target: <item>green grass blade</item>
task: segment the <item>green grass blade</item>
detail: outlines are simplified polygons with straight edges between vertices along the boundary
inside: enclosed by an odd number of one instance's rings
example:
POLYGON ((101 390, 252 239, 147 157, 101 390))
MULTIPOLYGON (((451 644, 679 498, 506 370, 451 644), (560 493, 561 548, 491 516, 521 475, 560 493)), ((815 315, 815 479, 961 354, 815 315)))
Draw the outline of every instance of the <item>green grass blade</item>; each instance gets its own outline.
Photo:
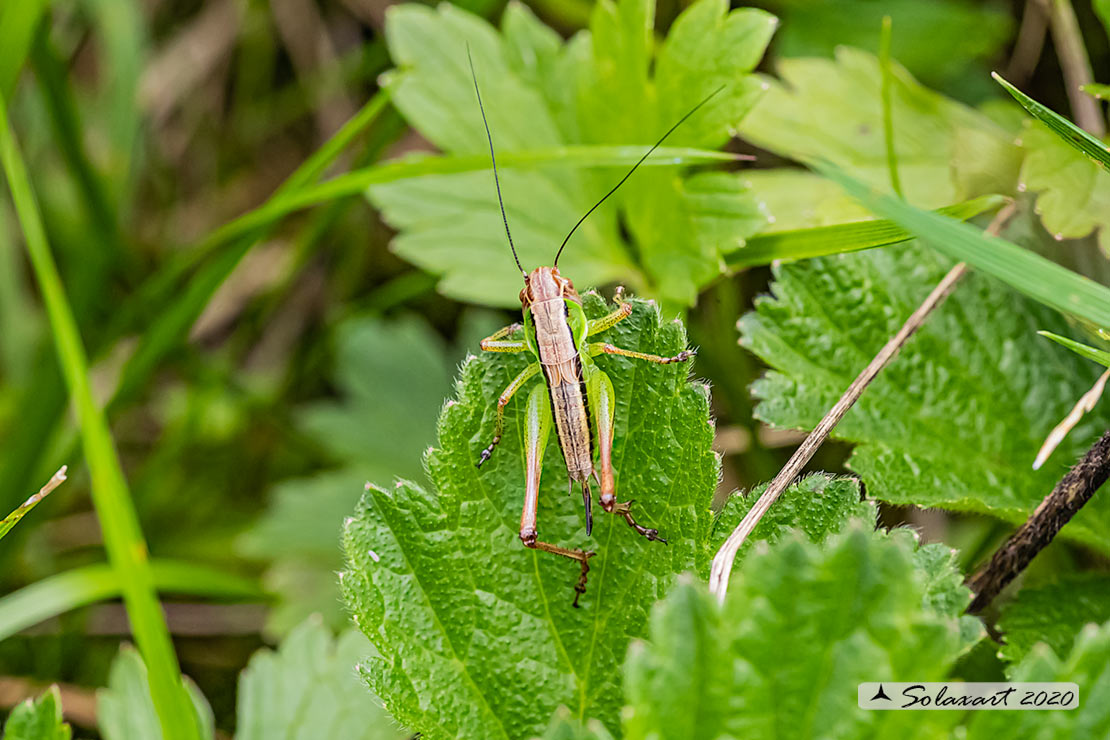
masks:
POLYGON ((77 325, 50 249, 25 166, 8 121, 6 106, 0 99, 0 155, 32 265, 47 312, 58 357, 76 413, 91 479, 92 497, 98 515, 109 559, 123 585, 123 594, 134 635, 150 669, 151 688, 166 740, 199 737, 191 705, 183 686, 177 660, 152 581, 146 547, 106 419, 93 398, 88 376, 88 364, 77 325))
MULTIPOLYGON (((733 270, 760 265, 769 264, 773 261, 792 261, 893 245, 915 238, 910 232, 891 220, 873 220, 761 234, 751 238, 746 245, 725 255, 726 265, 733 270)), ((1007 201, 1006 197, 998 195, 988 195, 938 209, 937 213, 963 221, 999 207, 1007 201)))
POLYGON ((881 193, 826 162, 813 163, 813 168, 824 176, 837 183, 877 215, 888 218, 947 256, 964 261, 1034 299, 1061 312, 1090 322, 1099 327, 1110 327, 1110 289, 1001 238, 985 236, 979 229, 935 213, 919 209, 893 196, 881 193))
MULTIPOLYGON (((0 640, 4 640, 31 626, 86 605, 120 597, 121 589, 119 580, 109 564, 99 563, 81 567, 47 577, 0 598, 0 640)), ((253 580, 226 573, 221 569, 179 561, 154 559, 149 562, 155 588, 161 592, 215 599, 259 600, 267 597, 253 580)))
POLYGON ((1110 172, 1110 149, 1101 141, 1047 107, 1027 96, 996 73, 992 73, 992 77, 1010 93, 1032 116, 1043 123, 1052 131, 1062 139, 1110 172))
MULTIPOLYGON (((434 156, 422 155, 393 161, 343 174, 314 186, 302 188, 286 196, 277 196, 216 230, 206 237, 200 248, 204 251, 212 249, 258 227, 270 224, 290 213, 342 197, 359 194, 374 185, 433 175, 445 175, 486 170, 490 168, 489 155, 456 155, 434 156)), ((644 147, 618 146, 565 146, 538 150, 498 153, 498 167, 502 169, 548 166, 571 167, 626 167, 635 163, 644 154, 644 147)), ((673 166, 735 162, 737 155, 709 150, 675 147, 661 147, 640 166, 673 166)))
POLYGON ((896 156, 891 96, 891 87, 893 79, 891 68, 891 50, 892 20, 889 15, 883 17, 881 29, 879 49, 879 62, 881 74, 881 95, 883 130, 887 164, 889 172, 891 188, 899 197, 903 197, 896 156))
POLYGON ((52 491, 59 485, 66 480, 66 466, 63 466, 41 489, 0 522, 0 538, 2 538, 28 513, 52 491))
POLYGON ((1093 347, 1047 331, 1040 331, 1037 333, 1060 344, 1081 356, 1094 361, 1106 367, 1110 367, 1110 352, 1093 347))
POLYGON ((0 99, 7 101, 14 90, 20 71, 33 42, 35 31, 47 7, 47 0, 23 0, 19 2, 0 2, 0 48, 3 52, 0 56, 0 99))
POLYGON ((1089 95, 1097 99, 1102 100, 1110 99, 1110 85, 1095 83, 1090 83, 1081 86, 1081 90, 1089 95))

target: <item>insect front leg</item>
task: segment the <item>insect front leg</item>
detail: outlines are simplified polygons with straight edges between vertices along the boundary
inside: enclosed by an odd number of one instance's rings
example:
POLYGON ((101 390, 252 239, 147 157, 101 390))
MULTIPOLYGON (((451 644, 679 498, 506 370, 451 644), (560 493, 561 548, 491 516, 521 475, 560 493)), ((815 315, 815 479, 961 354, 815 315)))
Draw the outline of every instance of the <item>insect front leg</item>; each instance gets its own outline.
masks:
POLYGON ((538 499, 544 453, 552 424, 551 404, 545 386, 538 386, 529 394, 525 418, 526 482, 525 497, 520 526, 520 539, 526 547, 540 550, 567 557, 580 563, 580 576, 574 588, 576 594, 572 605, 577 609, 580 596, 585 592, 589 569, 588 560, 596 553, 561 547, 538 540, 537 519, 538 499))
POLYGON ((648 540, 668 543, 664 538, 660 537, 657 529, 644 527, 636 522, 631 513, 631 501, 617 503, 615 495, 615 485, 612 464, 612 450, 614 437, 615 395, 612 383, 606 374, 591 363, 586 379, 590 405, 594 412, 594 419, 598 437, 600 474, 598 481, 601 490, 600 503, 605 511, 622 516, 629 525, 648 540))
POLYGON ((690 360, 696 355, 696 351, 692 349, 682 351, 671 357, 665 357, 628 350, 617 347, 611 344, 598 342, 589 344, 589 353, 591 357, 601 354, 616 355, 650 362, 663 365, 690 360))
POLYGON ((618 287, 614 295, 614 301, 618 305, 617 309, 607 315, 591 321, 588 324, 587 336, 591 336, 601 332, 613 326, 631 315, 632 309, 631 304, 624 301, 623 294, 623 286, 618 287))
POLYGON ((518 323, 504 327, 480 342, 481 351, 491 352, 512 353, 523 352, 527 350, 527 345, 525 341, 507 339, 521 329, 522 325, 518 323))
POLYGON ((506 388, 499 397, 497 407, 494 437, 490 445, 482 451, 480 458, 476 466, 480 468, 482 464, 489 460, 494 449, 501 440, 503 429, 504 408, 518 390, 530 379, 540 371, 541 365, 537 361, 527 366, 506 388))

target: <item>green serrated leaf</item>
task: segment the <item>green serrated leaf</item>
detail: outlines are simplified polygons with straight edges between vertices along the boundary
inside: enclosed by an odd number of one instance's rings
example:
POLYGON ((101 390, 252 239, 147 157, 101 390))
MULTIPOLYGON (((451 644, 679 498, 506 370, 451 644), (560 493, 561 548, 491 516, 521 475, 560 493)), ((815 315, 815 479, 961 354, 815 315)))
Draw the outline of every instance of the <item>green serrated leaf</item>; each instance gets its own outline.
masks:
MULTIPOLYGON (((299 426, 331 454, 341 468, 311 477, 282 481, 272 492, 268 511, 239 541, 240 550, 247 556, 272 562, 265 576, 266 585, 280 597, 268 618, 267 629, 282 635, 313 613, 322 613, 329 625, 337 628, 347 624, 334 576, 343 564, 342 553, 335 543, 343 521, 353 509, 366 481, 403 477, 424 481, 420 457, 433 439, 434 422, 451 387, 452 370, 461 351, 450 350, 428 325, 414 316, 387 321, 369 316, 350 319, 336 329, 336 365, 333 382, 339 393, 339 400, 312 403, 298 413, 299 426)), ((474 340, 497 329, 488 316, 466 315, 459 335, 463 342, 474 340)))
POLYGON ((1048 338, 1066 347, 1081 356, 1094 361, 1105 366, 1110 367, 1110 352, 1087 345, 1047 331, 1039 331, 1038 334, 1048 338))
MULTIPOLYGON (((768 80, 769 89, 739 127, 740 135, 761 147, 795 160, 808 161, 818 157, 831 162, 872 186, 889 192, 889 173, 883 132, 880 67, 875 56, 857 49, 838 47, 834 59, 781 59, 776 68, 783 81, 768 80)), ((1015 185, 1021 151, 1012 145, 1011 135, 981 113, 921 86, 900 66, 892 64, 891 103, 895 151, 907 200, 926 208, 936 208, 986 193, 1010 193, 1015 185), (974 138, 974 157, 956 157, 960 142, 974 138)), ((834 221, 853 220, 850 215, 834 221)))
POLYGON ((1110 147, 1073 123, 1023 93, 995 72, 991 76, 1035 118, 1040 121, 1059 138, 1103 168, 1110 171, 1110 147))
MULTIPOLYGON (((1034 335, 1036 328, 1066 329, 1061 316, 1006 289, 995 281, 974 273, 968 276, 879 376, 835 430, 834 436, 858 444, 848 465, 862 476, 873 496, 889 502, 985 513, 1021 523, 1053 487, 1066 462, 1033 471, 1029 469, 1046 435, 1096 379, 1099 370, 1082 358, 1060 352, 1034 335)), ((811 429, 950 267, 949 261, 923 246, 909 245, 775 267, 774 297, 759 298, 756 311, 740 319, 742 342, 773 368, 753 389, 760 400, 756 416, 778 427, 811 429)), ((1110 500, 1095 498, 1062 530, 1061 535, 1110 552, 1110 500)), ((1075 460, 1110 421, 1103 410, 1095 409, 1062 444, 1058 461, 1075 460)))
POLYGON ((1045 643, 1058 655, 1066 655, 1071 652, 1073 643, 1084 625, 1091 623, 1101 624, 1110 619, 1110 577, 1091 574, 1071 576, 1048 586, 1021 589, 1014 600, 1006 605, 998 622, 998 629, 1004 634, 1004 643, 1000 652, 1005 660, 1016 663, 1022 660, 1037 643, 1045 643))
POLYGON ((915 207, 898 198, 881 193, 826 162, 818 162, 812 166, 863 203, 877 215, 888 217, 947 256, 964 261, 1046 305, 1100 327, 1110 326, 1110 289, 1082 275, 1001 238, 988 236, 975 227, 915 207))
MULTIPOLYGON (((466 60, 467 44, 472 53, 497 153, 580 144, 650 144, 685 112, 722 82, 727 87, 667 142, 701 149, 719 146, 757 97, 760 88, 749 73, 762 55, 774 26, 772 16, 749 8, 730 12, 724 0, 700 0, 679 17, 655 61, 655 78, 650 80, 652 4, 646 0, 624 0, 596 5, 590 31, 565 44, 520 4, 509 4, 499 33, 485 21, 446 4, 436 11, 415 5, 394 7, 387 18, 387 37, 397 68, 387 82, 398 108, 415 128, 441 149, 452 154, 485 155, 487 143, 466 60)), ((692 305, 698 288, 718 274, 720 251, 734 248, 763 224, 758 204, 733 174, 698 181, 656 168, 638 174, 578 230, 563 259, 564 273, 589 286, 624 280, 638 290, 692 305), (623 240, 616 215, 622 207, 636 247, 623 240)), ((392 245, 401 256, 442 277, 441 292, 473 303, 510 306, 520 287, 507 247, 490 172, 436 177, 371 187, 368 195, 400 233, 392 245)), ((527 265, 548 264, 570 228, 619 178, 618 172, 551 169, 501 172, 505 205, 521 259, 527 265)))
MULTIPOLYGON (((492 432, 496 397, 527 361, 521 356, 487 354, 464 362, 455 400, 447 404, 439 424, 439 445, 425 457, 436 492, 402 480, 388 489, 369 489, 346 528, 344 540, 349 566, 342 578, 344 593, 358 625, 384 656, 363 665, 364 675, 398 721, 430 738, 463 737, 518 738, 541 734, 558 705, 567 705, 578 720, 594 716, 612 730, 618 726, 619 667, 629 640, 641 633, 652 601, 663 595, 676 574, 690 568, 706 572, 710 558, 711 503, 720 466, 713 450, 707 388, 686 381, 687 367, 656 367, 621 358, 597 358, 614 383, 617 409, 614 460, 618 495, 635 499, 639 520, 659 529, 671 544, 650 543, 614 517, 596 511, 593 539, 585 539, 581 501, 566 495, 566 479, 557 445, 548 447, 538 516, 540 535, 547 542, 594 548, 589 584, 580 609, 571 608, 577 565, 551 554, 527 550, 517 540, 524 483, 519 400, 506 407, 506 432, 493 458, 479 471, 474 464, 492 432)), ((632 316, 607 332, 606 341, 642 352, 673 354, 686 345, 681 324, 662 321, 654 305, 634 300, 632 316)), ((597 296, 587 295, 584 302, 588 316, 599 316, 609 310, 597 296)))
POLYGON ((601 723, 595 720, 591 720, 584 724, 578 721, 566 707, 560 707, 553 716, 545 732, 538 740, 612 740, 613 737, 601 723))
MULTIPOLYGON (((744 247, 725 255, 726 264, 732 269, 768 264, 776 260, 791 261, 893 245, 912 239, 914 236, 891 220, 870 220, 784 231, 766 231, 751 238, 744 247)), ((938 209, 938 213, 961 220, 967 220, 986 211, 998 208, 1007 200, 1003 196, 987 195, 972 200, 938 209)))
MULTIPOLYGON (((147 740, 161 740, 163 733, 151 696, 147 668, 140 654, 131 646, 124 646, 113 662, 110 672, 108 686, 97 691, 97 710, 98 726, 102 737, 106 740, 133 740, 138 737, 147 740)), ((186 692, 191 700, 198 736, 205 740, 214 740, 214 717, 205 697, 191 680, 184 678, 186 692)))
POLYGON ((357 630, 349 629, 335 640, 320 619, 309 619, 287 635, 277 651, 261 650, 254 654, 239 679, 236 740, 308 740, 322 737, 347 738, 354 740, 398 740, 411 736, 389 717, 378 700, 368 696, 355 670, 356 663, 375 653, 373 648, 357 630))
POLYGON ((1110 253, 1110 216, 1110 174, 1056 135, 1042 124, 1033 122, 1022 135, 1022 146, 1025 151, 1019 188, 1037 194, 1035 208, 1046 230, 1059 239, 1085 237, 1097 228, 1099 243, 1104 253, 1110 253))
POLYGON ((2 740, 71 740, 71 727, 63 721, 61 701, 57 686, 52 686, 37 699, 27 699, 15 707, 4 724, 2 740))
POLYGON ((850 526, 818 547, 799 533, 753 551, 734 575, 725 607, 721 610, 702 585, 686 580, 653 610, 649 642, 634 643, 625 666, 626 700, 624 735, 628 740, 708 740, 749 737, 942 737, 957 717, 939 713, 911 716, 895 712, 865 712, 857 708, 855 688, 860 681, 892 680, 911 675, 922 681, 941 680, 966 643, 959 618, 946 607, 938 610, 935 603, 967 603, 971 597, 948 560, 942 570, 934 556, 919 556, 915 537, 909 531, 875 532, 869 519, 850 526), (938 599, 937 583, 944 583, 944 596, 938 599))
POLYGON ((966 736, 970 740, 1024 740, 1028 738, 1070 738, 1075 740, 1110 736, 1110 622, 1101 626, 1089 625, 1080 631, 1067 659, 1060 659, 1045 645, 1038 645, 1007 673, 1009 680, 1027 682, 1073 682, 1079 685, 1079 708, 1067 711, 986 711, 972 712, 966 736))

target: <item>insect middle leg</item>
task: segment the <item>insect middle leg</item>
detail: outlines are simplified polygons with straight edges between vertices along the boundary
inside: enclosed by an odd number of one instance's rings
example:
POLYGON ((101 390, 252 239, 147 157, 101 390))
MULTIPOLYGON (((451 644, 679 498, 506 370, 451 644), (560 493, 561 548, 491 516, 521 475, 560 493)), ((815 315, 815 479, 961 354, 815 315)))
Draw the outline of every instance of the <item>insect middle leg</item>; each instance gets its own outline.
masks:
POLYGON ((618 287, 614 296, 614 300, 617 304, 618 308, 611 313, 597 319, 591 320, 588 324, 588 336, 594 335, 611 327, 630 316, 632 311, 631 305, 623 300, 623 287, 618 287))
POLYGON ((503 430, 504 408, 515 394, 525 383, 539 372, 541 368, 540 363, 534 362, 527 366, 504 390, 498 400, 494 436, 490 445, 482 451, 480 458, 476 466, 480 468, 484 462, 489 460, 494 449, 501 440, 503 430))
POLYGON ((526 547, 548 552, 580 562, 580 576, 574 588, 576 594, 572 605, 577 609, 580 596, 585 592, 589 567, 588 560, 596 553, 562 547, 538 540, 537 519, 538 499, 544 453, 552 424, 551 404, 545 386, 537 386, 529 395, 526 409, 525 424, 526 471, 526 491, 520 526, 520 539, 526 547))
POLYGON ((615 394, 611 381, 602 370, 594 367, 588 372, 586 379, 590 405, 593 409, 598 438, 600 475, 598 481, 601 490, 600 503, 605 511, 622 516, 629 525, 648 540, 668 543, 664 538, 660 537, 657 529, 645 527, 637 523, 631 513, 631 501, 617 503, 615 495, 615 485, 612 467, 612 451, 614 436, 615 394))

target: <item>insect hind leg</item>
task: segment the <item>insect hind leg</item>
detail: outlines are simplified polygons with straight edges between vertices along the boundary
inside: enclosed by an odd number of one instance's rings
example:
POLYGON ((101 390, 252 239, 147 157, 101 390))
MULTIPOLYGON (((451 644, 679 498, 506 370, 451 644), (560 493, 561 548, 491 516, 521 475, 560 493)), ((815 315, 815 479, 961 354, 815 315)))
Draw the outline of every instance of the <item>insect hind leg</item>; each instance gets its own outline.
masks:
POLYGON ((631 513, 631 506, 635 500, 621 503, 610 503, 606 510, 623 517, 628 525, 650 541, 656 541, 668 544, 667 540, 660 536, 657 529, 645 527, 637 523, 631 513))

